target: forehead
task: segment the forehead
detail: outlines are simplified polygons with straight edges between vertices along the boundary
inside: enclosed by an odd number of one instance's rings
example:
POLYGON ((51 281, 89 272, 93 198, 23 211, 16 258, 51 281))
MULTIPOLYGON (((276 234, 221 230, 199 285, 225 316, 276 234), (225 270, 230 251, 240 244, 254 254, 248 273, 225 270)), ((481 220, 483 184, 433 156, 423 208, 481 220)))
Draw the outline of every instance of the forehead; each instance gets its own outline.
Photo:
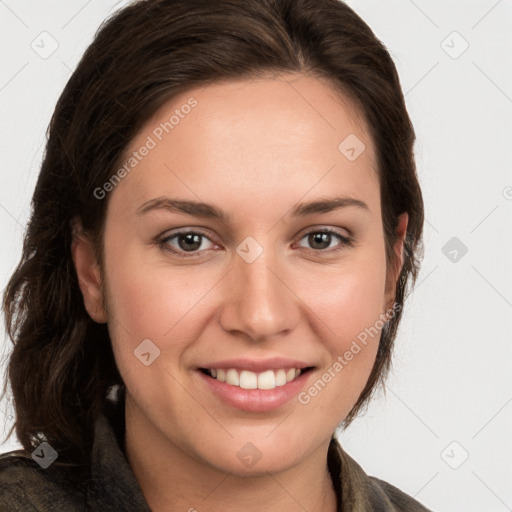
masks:
POLYGON ((167 192, 176 195, 212 198, 212 192, 228 199, 236 189, 241 202, 284 198, 295 202, 309 192, 316 195, 337 192, 353 196, 364 193, 368 202, 378 189, 375 150, 362 117, 353 104, 325 81, 303 75, 289 74, 274 77, 219 82, 191 89, 176 96, 163 105, 146 123, 129 145, 125 157, 125 164, 136 151, 139 157, 128 174, 116 187, 114 196, 130 197, 140 203, 167 192))

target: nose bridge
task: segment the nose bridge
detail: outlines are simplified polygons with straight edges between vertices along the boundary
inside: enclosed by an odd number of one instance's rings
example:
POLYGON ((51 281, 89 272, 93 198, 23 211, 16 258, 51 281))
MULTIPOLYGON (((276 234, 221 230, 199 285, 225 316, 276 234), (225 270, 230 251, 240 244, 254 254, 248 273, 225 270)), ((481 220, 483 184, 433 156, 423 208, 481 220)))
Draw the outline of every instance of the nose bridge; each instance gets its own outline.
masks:
POLYGON ((264 249, 253 259, 257 248, 249 241, 248 245, 240 244, 234 262, 234 271, 231 276, 231 280, 228 285, 227 299, 224 305, 223 324, 225 329, 243 331, 253 338, 258 339, 278 334, 285 330, 294 328, 298 316, 294 302, 294 296, 284 283, 282 265, 272 249, 264 249), (245 256, 253 251, 252 257, 245 256), (248 248, 248 252, 244 253, 243 250, 248 248))

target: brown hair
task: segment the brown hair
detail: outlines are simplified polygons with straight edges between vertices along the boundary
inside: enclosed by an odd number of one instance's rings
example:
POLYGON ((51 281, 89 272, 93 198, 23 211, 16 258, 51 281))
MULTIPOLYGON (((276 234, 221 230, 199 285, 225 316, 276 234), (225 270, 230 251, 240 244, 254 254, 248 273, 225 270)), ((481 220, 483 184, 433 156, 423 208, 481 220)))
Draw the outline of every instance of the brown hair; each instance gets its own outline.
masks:
POLYGON ((93 191, 110 179, 130 141, 158 108, 175 95, 191 87, 223 80, 249 78, 265 73, 299 72, 326 79, 353 101, 365 119, 377 153, 388 266, 396 260, 392 249, 399 214, 406 211, 409 217, 402 270, 396 286, 396 312, 383 328, 376 360, 364 390, 343 424, 345 429, 368 402, 389 371, 393 344, 400 318, 409 276, 415 281, 418 269, 417 247, 421 239, 423 220, 423 201, 413 158, 414 131, 406 109, 397 72, 388 51, 354 10, 336 0, 139 0, 110 16, 99 29, 57 102, 48 130, 46 150, 31 204, 32 209, 24 240, 22 257, 6 288, 3 303, 8 333, 14 345, 9 359, 6 383, 10 381, 17 420, 13 428, 25 450, 30 452, 45 439, 60 453, 55 464, 88 464, 94 421, 101 412, 109 386, 124 385, 115 363, 106 324, 95 323, 86 312, 71 255, 71 222, 76 216, 93 238, 100 263, 102 259, 103 232, 107 200, 98 200, 93 191))

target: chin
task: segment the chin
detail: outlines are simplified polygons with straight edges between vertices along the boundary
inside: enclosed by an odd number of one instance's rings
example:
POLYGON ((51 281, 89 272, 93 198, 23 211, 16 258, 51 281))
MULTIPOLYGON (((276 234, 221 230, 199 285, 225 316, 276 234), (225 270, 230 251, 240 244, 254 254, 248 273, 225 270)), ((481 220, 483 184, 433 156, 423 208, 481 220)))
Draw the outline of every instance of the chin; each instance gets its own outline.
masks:
POLYGON ((288 469, 299 463, 300 453, 297 448, 292 447, 288 444, 269 442, 267 437, 266 442, 248 441, 246 437, 244 440, 233 440, 226 446, 220 446, 212 450, 212 446, 205 455, 199 455, 205 462, 217 470, 242 477, 254 477, 263 476, 269 473, 277 473, 288 469))

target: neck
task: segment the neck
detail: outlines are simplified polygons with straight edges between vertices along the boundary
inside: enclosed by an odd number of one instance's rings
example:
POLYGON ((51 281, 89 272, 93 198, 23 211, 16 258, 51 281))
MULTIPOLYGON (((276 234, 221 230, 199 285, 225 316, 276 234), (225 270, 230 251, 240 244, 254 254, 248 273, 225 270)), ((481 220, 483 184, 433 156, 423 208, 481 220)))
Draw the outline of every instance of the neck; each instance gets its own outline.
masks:
POLYGON ((327 451, 330 439, 319 447, 306 459, 284 471, 247 476, 225 472, 191 455, 188 451, 167 438, 156 428, 136 408, 126 406, 126 417, 125 454, 152 512, 204 512, 227 512, 243 510, 248 512, 265 511, 272 512, 285 510, 291 512, 307 510, 311 512, 337 512, 337 498, 327 464, 327 451))

